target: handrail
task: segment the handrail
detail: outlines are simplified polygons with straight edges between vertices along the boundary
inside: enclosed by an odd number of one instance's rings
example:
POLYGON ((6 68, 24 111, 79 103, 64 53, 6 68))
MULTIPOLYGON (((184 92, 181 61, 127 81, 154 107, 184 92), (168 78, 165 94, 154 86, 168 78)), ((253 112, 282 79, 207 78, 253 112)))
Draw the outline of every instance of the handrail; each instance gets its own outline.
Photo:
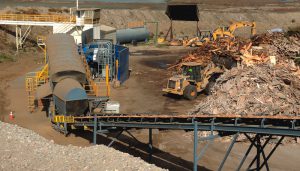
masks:
POLYGON ((56 15, 38 14, 33 15, 31 14, 0 14, 0 20, 17 21, 27 21, 44 22, 49 22, 66 23, 76 23, 76 17, 72 15, 56 15))
POLYGON ((82 61, 86 71, 87 81, 88 79, 88 84, 83 86, 88 94, 89 95, 93 95, 97 97, 104 96, 109 97, 110 95, 110 85, 108 81, 108 65, 106 68, 106 74, 107 74, 106 78, 106 82, 96 82, 92 79, 92 75, 88 64, 87 63, 86 58, 83 56, 81 56, 82 61), (106 92, 102 91, 104 90, 103 87, 107 88, 106 89, 106 92))

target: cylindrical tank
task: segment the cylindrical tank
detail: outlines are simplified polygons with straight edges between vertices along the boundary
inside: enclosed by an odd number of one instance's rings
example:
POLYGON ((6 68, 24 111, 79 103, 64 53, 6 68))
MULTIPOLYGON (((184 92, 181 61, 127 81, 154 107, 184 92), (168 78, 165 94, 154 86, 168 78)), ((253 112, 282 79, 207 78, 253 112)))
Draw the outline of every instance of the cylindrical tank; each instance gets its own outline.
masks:
POLYGON ((146 41, 149 38, 150 34, 150 33, 147 28, 143 27, 139 27, 141 28, 131 28, 118 30, 116 31, 117 43, 122 44, 136 42, 146 41))
POLYGON ((58 113, 63 115, 67 115, 77 116, 85 114, 88 108, 88 98, 86 92, 82 86, 78 81, 71 78, 66 78, 57 83, 54 88, 53 94, 55 106, 58 113))
POLYGON ((86 78, 85 69, 82 62, 79 54, 78 53, 78 49, 74 39, 72 36, 65 34, 55 34, 48 36, 46 39, 46 45, 49 67, 49 75, 52 82, 56 83, 66 78, 72 78, 83 84, 86 82, 86 78))

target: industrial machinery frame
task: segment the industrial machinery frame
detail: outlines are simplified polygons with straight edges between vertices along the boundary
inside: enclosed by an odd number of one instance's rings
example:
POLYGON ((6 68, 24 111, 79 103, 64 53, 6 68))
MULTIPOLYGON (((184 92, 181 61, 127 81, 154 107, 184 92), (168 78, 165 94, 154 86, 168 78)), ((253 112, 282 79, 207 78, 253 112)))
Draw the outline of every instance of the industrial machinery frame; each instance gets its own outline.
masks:
MULTIPOLYGON (((171 130, 179 130, 194 131, 194 151, 193 149, 194 161, 193 170, 197 170, 199 160, 204 156, 205 152, 215 138, 232 135, 232 140, 222 161, 218 170, 222 170, 233 147, 239 134, 244 134, 250 142, 249 146, 237 169, 240 171, 251 150, 255 147, 257 152, 249 165, 247 170, 261 170, 264 166, 268 171, 270 168, 268 162, 275 151, 285 137, 300 137, 300 116, 267 116, 247 115, 243 116, 239 115, 176 115, 172 114, 166 115, 158 114, 154 115, 146 114, 95 114, 91 116, 79 117, 72 117, 72 122, 67 123, 71 126, 76 127, 89 127, 93 132, 93 143, 96 144, 98 134, 102 135, 111 131, 119 131, 118 135, 108 144, 111 146, 125 130, 126 133, 130 129, 149 129, 149 141, 148 145, 149 151, 149 159, 151 159, 153 154, 152 133, 152 129, 171 130), (274 136, 280 137, 276 144, 267 155, 264 150, 268 143, 274 136), (208 141, 199 154, 198 153, 198 141, 208 141), (211 131, 210 135, 206 137, 198 137, 198 131, 211 131), (265 142, 262 144, 262 137, 267 137, 265 142), (255 169, 250 169, 256 161, 255 169), (219 133, 216 135, 212 134, 215 131, 219 133), (251 138, 250 134, 254 135, 254 138, 251 138)), ((56 123, 60 125, 65 123, 56 123)), ((58 126, 57 129, 62 128, 58 126)))

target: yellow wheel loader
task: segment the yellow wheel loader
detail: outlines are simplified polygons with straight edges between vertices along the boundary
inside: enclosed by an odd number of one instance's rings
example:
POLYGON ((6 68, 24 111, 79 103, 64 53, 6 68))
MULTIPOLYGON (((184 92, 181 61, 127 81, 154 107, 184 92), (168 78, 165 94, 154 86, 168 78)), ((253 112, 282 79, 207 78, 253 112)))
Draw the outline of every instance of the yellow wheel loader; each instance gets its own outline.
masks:
POLYGON ((182 66, 182 74, 173 76, 174 77, 169 78, 167 86, 167 88, 164 88, 162 91, 169 94, 173 94, 183 96, 188 100, 192 100, 196 98, 199 92, 205 90, 206 93, 209 94, 211 93, 211 89, 213 86, 216 80, 224 71, 224 69, 212 63, 205 67, 200 64, 196 62, 189 62, 187 63, 183 63, 182 66))

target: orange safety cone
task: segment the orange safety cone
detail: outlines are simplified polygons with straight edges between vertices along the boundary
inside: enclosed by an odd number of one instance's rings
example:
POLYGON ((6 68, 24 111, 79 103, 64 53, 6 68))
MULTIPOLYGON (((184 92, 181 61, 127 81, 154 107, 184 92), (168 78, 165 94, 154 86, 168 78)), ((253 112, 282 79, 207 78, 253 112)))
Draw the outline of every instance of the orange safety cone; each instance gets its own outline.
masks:
POLYGON ((14 115, 12 111, 11 111, 9 115, 9 119, 12 120, 14 120, 14 115))

